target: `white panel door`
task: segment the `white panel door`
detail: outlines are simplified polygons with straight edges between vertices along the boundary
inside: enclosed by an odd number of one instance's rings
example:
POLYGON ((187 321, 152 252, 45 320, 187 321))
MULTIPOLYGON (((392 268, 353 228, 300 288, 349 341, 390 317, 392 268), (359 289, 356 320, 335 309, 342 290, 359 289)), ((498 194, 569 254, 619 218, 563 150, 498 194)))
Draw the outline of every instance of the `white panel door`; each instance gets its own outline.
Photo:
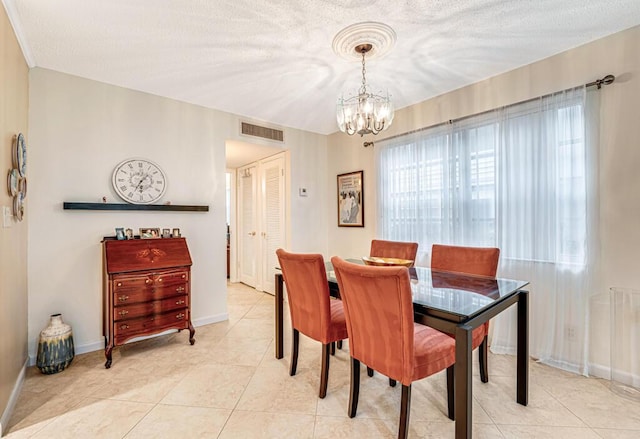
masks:
POLYGON ((261 272, 261 290, 275 295, 275 287, 274 278, 276 271, 275 267, 279 265, 275 251, 281 247, 285 247, 285 178, 284 174, 285 164, 284 156, 280 156, 272 159, 266 159, 260 162, 261 204, 261 244, 262 249, 261 272))
POLYGON ((256 257, 259 253, 259 246, 257 204, 257 168, 254 164, 246 167, 238 169, 238 191, 240 195, 238 198, 238 210, 239 250, 238 254, 239 268, 239 281, 255 288, 258 282, 257 258, 256 257))

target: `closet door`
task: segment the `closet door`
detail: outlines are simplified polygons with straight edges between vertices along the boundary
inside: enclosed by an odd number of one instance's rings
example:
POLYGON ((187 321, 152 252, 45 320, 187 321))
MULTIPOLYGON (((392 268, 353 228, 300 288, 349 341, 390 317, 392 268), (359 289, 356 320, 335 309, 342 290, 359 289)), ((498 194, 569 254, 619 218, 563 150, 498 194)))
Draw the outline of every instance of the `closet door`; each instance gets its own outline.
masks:
POLYGON ((261 236, 262 251, 261 266, 261 290, 275 295, 275 285, 274 280, 276 271, 275 267, 279 265, 275 251, 281 247, 285 247, 285 178, 284 174, 285 164, 284 156, 281 155, 275 158, 266 159, 260 162, 261 203, 262 207, 261 236))
POLYGON ((255 165, 248 165, 250 166, 238 169, 238 191, 240 195, 238 198, 239 252, 238 256, 239 264, 239 281, 253 287, 257 287, 258 274, 256 257, 259 253, 258 226, 257 204, 258 200, 257 193, 257 169, 255 165))

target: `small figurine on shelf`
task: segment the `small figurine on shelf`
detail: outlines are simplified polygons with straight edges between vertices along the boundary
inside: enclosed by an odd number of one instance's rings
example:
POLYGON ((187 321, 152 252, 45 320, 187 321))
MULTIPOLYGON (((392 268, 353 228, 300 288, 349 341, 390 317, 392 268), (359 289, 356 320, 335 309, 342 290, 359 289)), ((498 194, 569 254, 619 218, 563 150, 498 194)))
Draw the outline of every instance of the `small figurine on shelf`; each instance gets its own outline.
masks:
POLYGON ((107 200, 106 196, 103 196, 102 198, 102 202, 105 203, 107 202, 107 200))

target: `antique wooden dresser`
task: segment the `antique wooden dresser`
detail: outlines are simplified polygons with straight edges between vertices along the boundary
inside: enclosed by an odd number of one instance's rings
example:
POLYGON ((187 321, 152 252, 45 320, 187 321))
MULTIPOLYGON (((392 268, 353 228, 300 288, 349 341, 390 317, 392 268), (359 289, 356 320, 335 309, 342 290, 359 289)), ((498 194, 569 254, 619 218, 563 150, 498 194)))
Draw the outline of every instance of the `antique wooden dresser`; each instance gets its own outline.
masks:
POLYGON ((190 269, 192 262, 185 238, 142 239, 118 240, 106 236, 103 241, 103 328, 105 343, 106 368, 110 368, 112 361, 112 349, 132 339, 155 334, 172 329, 190 329, 189 341, 193 346, 195 331, 191 322, 190 295, 190 269))

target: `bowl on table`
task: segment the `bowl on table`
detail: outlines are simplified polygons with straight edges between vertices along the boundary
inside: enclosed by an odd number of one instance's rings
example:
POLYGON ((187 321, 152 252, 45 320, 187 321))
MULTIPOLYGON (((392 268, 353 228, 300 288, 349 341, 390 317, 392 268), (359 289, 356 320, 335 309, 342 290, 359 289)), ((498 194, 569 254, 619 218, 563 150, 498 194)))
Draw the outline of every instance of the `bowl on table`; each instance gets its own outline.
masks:
POLYGON ((366 265, 377 266, 400 266, 411 267, 415 261, 404 259, 380 257, 366 256, 361 258, 366 265))

